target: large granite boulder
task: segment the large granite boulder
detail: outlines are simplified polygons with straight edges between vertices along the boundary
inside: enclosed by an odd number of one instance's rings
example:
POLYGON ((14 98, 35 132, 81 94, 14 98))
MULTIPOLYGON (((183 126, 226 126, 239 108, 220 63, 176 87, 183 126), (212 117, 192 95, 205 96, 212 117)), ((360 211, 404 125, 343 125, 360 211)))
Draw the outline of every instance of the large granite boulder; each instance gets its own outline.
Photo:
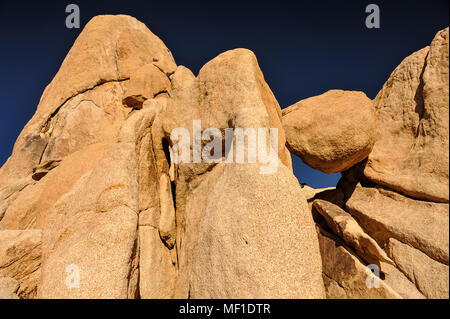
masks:
POLYGON ((378 139, 369 157, 364 173, 369 179, 378 184, 415 198, 448 203, 449 197, 449 28, 437 33, 430 46, 416 52, 405 59, 393 72, 375 99, 374 104, 376 110, 378 139))
POLYGON ((332 90, 320 95, 303 100, 283 110, 282 122, 286 132, 287 146, 292 153, 298 156, 308 165, 325 173, 332 173, 344 171, 366 158, 369 154, 376 140, 375 113, 370 99, 363 92, 332 90))

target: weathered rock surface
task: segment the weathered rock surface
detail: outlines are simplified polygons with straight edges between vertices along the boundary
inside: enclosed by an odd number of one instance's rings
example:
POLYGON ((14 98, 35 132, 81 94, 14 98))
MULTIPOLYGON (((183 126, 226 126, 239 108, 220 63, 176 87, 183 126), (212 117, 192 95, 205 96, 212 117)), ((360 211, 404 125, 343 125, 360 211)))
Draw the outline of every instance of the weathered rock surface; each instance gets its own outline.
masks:
POLYGON ((16 280, 12 278, 8 277, 0 277, 0 299, 18 299, 17 292, 20 286, 19 282, 16 280))
POLYGON ((288 147, 291 152, 299 157, 308 165, 323 172, 328 173, 340 172, 349 168, 366 158, 369 154, 375 142, 376 134, 375 113, 370 99, 362 92, 331 90, 321 95, 305 99, 283 110, 282 122, 286 133, 288 147))
POLYGON ((199 226, 199 235, 194 249, 190 285, 190 296, 195 298, 324 298, 319 249, 316 241, 311 239, 316 238, 314 226, 306 202, 296 179, 286 167, 281 166, 276 174, 266 176, 259 174, 258 165, 227 165, 215 168, 223 172, 209 194, 203 216, 199 226))
POLYGON ((358 185, 355 189, 351 197, 346 204, 347 210, 358 222, 363 229, 383 247, 387 247, 390 237, 410 245, 421 251, 433 259, 447 265, 449 261, 449 208, 448 204, 436 203, 414 200, 403 196, 394 192, 379 188, 365 188, 358 185))
POLYGON ((387 272, 384 273, 383 281, 389 286, 397 293, 405 299, 427 299, 417 288, 414 283, 409 280, 397 267, 397 265, 393 266, 389 264, 385 264, 384 268, 387 272))
POLYGON ((393 292, 403 298, 449 298, 449 235, 448 174, 448 28, 437 34, 431 45, 407 57, 392 74, 374 101, 377 120, 377 141, 368 158, 342 172, 342 177, 335 189, 315 194, 309 201, 313 203, 312 214, 319 230, 325 287, 327 298, 381 298, 361 285, 364 262, 376 265, 381 270, 379 290, 386 286, 393 292), (359 272, 351 261, 350 255, 361 262, 359 272), (349 265, 342 267, 346 259, 349 265))
MULTIPOLYGON (((11 156, 0 172, 0 183, 22 178, 32 173, 34 167, 39 164, 45 150, 48 154, 47 144, 51 144, 52 130, 53 124, 65 120, 66 116, 59 119, 59 113, 65 109, 74 108, 79 110, 66 115, 81 120, 93 116, 87 127, 78 127, 75 119, 70 121, 70 127, 65 129, 63 124, 61 130, 70 130, 74 125, 79 130, 96 130, 97 125, 111 126, 108 121, 117 120, 114 115, 118 112, 127 113, 122 106, 122 84, 129 80, 134 71, 148 64, 154 64, 168 75, 175 71, 176 65, 170 52, 159 38, 149 31, 144 24, 131 17, 122 15, 114 16, 106 15, 93 18, 86 26, 75 42, 55 77, 45 90, 38 107, 36 113, 24 129, 16 142, 11 156), (97 117, 101 115, 105 119, 97 123, 97 117), (96 93, 88 92, 100 89, 102 93, 96 93), (97 97, 98 101, 90 101, 92 97, 97 97), (116 110, 111 115, 111 108, 116 110), (84 112, 92 113, 86 116, 84 112), (79 103, 83 106, 78 109, 79 103)), ((70 133, 71 139, 58 138, 59 143, 68 144, 65 151, 70 152, 70 146, 79 142, 70 133)), ((115 132, 112 128, 106 129, 106 133, 102 133, 101 127, 96 131, 101 133, 101 138, 110 132, 115 132)), ((120 127, 120 123, 112 126, 116 128, 116 134, 120 127)), ((81 138, 86 136, 80 133, 81 138)))
POLYGON ((42 232, 39 230, 8 230, 6 231, 0 231, 0 277, 7 277, 14 278, 21 285, 15 293, 21 298, 35 298, 37 294, 38 284, 40 276, 42 232))
POLYGON ((311 187, 307 185, 303 185, 302 188, 303 193, 305 197, 308 202, 312 202, 317 194, 319 194, 326 191, 332 191, 336 189, 335 187, 331 187, 316 189, 311 187))
POLYGON ((444 150, 445 132, 448 144, 448 127, 439 121, 448 109, 448 52, 448 30, 438 34, 430 47, 418 52, 399 66, 376 99, 378 121, 392 112, 405 114, 401 121, 392 116, 395 126, 378 140, 400 136, 401 147, 394 157, 384 157, 382 147, 366 161, 375 141, 375 112, 370 101, 363 93, 335 90, 300 102, 282 112, 251 51, 239 49, 224 52, 206 64, 196 77, 189 69, 176 65, 170 52, 161 41, 136 19, 125 16, 99 16, 89 22, 75 43, 54 79, 45 90, 36 112, 17 140, 10 158, 0 169, 0 298, 388 298, 448 298, 449 210, 444 197, 441 192, 448 180, 436 154, 444 150), (343 171, 343 177, 336 188, 317 190, 300 186, 292 172, 291 156, 286 145, 312 167, 328 172, 343 171), (230 129, 260 129, 267 134, 255 137, 254 147, 249 142, 252 135, 248 130, 243 155, 234 147, 240 139, 235 130, 231 142, 225 140, 230 129), (384 176, 371 174, 381 162, 401 177, 397 188, 384 176), (380 265, 379 288, 369 288, 367 263, 380 265), (419 151, 406 164, 389 162, 391 158, 402 157, 412 142, 419 151), (176 127, 191 135, 186 149, 172 133, 176 127), (417 126, 409 112, 411 92, 420 118, 417 126), (408 181, 419 171, 427 176, 422 188, 408 181), (413 123, 419 128, 414 139, 404 132, 413 123), (176 152, 181 150, 190 160, 178 162, 176 152), (266 153, 251 153, 257 146, 266 145, 266 153), (223 140, 208 150, 217 135, 223 140), (242 156, 245 164, 234 163, 242 156), (379 111, 392 105, 394 110, 379 111))
POLYGON ((129 107, 137 109, 142 108, 143 102, 148 99, 156 97, 158 94, 167 93, 170 91, 171 83, 167 75, 161 71, 158 67, 153 64, 147 64, 132 74, 130 80, 127 84, 127 87, 124 95, 123 104, 129 107))
POLYGON ((64 158, 64 160, 37 183, 31 184, 25 189, 18 194, 16 199, 11 203, 6 211, 4 218, 0 222, 0 229, 28 229, 32 228, 39 229, 43 228, 50 209, 60 197, 69 191, 80 177, 97 166, 99 162, 106 154, 111 144, 99 143, 101 144, 93 144, 64 158))
POLYGON ((379 287, 367 285, 368 278, 371 273, 363 262, 345 246, 345 244, 336 237, 319 228, 318 232, 320 249, 322 258, 323 275, 327 278, 325 281, 327 297, 329 299, 401 299, 401 296, 382 280, 377 277, 371 280, 371 285, 375 284, 374 280, 378 281, 379 287))
POLYGON ((377 264, 382 271, 384 271, 383 267, 380 267, 381 263, 388 263, 393 264, 393 262, 379 246, 374 239, 367 235, 352 216, 336 205, 323 200, 314 200, 313 206, 325 219, 329 227, 335 235, 344 240, 345 243, 356 250, 359 256, 370 264, 377 264))
POLYGON ((140 298, 145 299, 169 299, 174 297, 175 285, 177 274, 176 251, 174 249, 170 250, 162 244, 158 229, 151 226, 145 226, 139 225, 140 252, 139 279, 139 286, 140 298))
MULTIPOLYGON (((42 189, 56 181, 58 174, 64 174, 65 163, 75 156, 91 156, 98 159, 80 170, 67 182, 68 187, 53 194, 50 199, 30 201, 30 206, 39 206, 41 201, 45 203, 43 217, 36 217, 29 213, 32 209, 24 207, 24 214, 8 208, 5 224, 14 227, 42 226, 44 231, 42 274, 39 287, 39 296, 46 298, 168 298, 189 293, 194 248, 198 235, 190 222, 184 223, 184 217, 190 220, 203 216, 184 207, 195 202, 203 206, 211 192, 205 184, 201 201, 193 196, 204 178, 204 174, 210 175, 215 171, 218 179, 221 175, 213 163, 171 165, 168 154, 173 144, 169 136, 173 128, 185 127, 192 132, 193 120, 203 121, 201 128, 212 127, 224 128, 231 127, 278 128, 277 166, 291 165, 289 153, 285 147, 284 131, 281 125, 281 110, 264 80, 253 53, 246 50, 234 50, 221 55, 206 65, 197 78, 186 68, 178 67, 176 72, 161 72, 162 68, 154 63, 139 67, 126 79, 120 82, 121 90, 113 94, 115 100, 107 105, 112 108, 108 113, 118 126, 111 130, 115 132, 89 146, 84 144, 70 148, 70 140, 65 139, 63 133, 56 134, 50 148, 53 153, 45 158, 62 158, 55 167, 41 176, 37 184, 30 186, 29 194, 36 194, 35 188, 42 189), (69 287, 66 282, 68 266, 76 266, 80 274, 79 287, 69 287), (136 110, 127 114, 123 105, 119 110, 118 101, 123 98, 123 104, 136 110), (192 237, 184 237, 187 228, 192 237), (176 191, 176 208, 172 190, 176 191), (92 155, 85 152, 92 147, 92 155), (25 216, 22 221, 16 216, 25 216)), ((310 288, 297 290, 296 296, 323 296, 319 252, 316 248, 316 261, 310 258, 300 265, 301 273, 308 272, 311 266, 318 275, 305 284, 310 288)), ((265 285, 274 284, 276 273, 268 273, 259 268, 249 280, 247 290, 256 296, 264 291, 254 286, 260 278, 267 277, 265 285)), ((273 294, 288 295, 287 287, 276 292, 272 286, 273 294)), ((313 246, 316 242, 313 237, 304 243, 313 246)), ((66 123, 53 133, 68 129, 66 123)), ((71 114, 67 108, 67 117, 63 111, 57 112, 67 118, 71 114)), ((289 177, 293 178, 292 171, 285 168, 289 177)), ((248 295, 236 290, 237 296, 248 295)), ((95 89, 88 92, 96 98, 95 89)), ((212 253, 212 247, 205 247, 208 253, 212 253)), ((197 289, 198 297, 205 292, 197 289)), ((314 254, 314 249, 308 249, 308 254, 314 254)), ((305 215, 306 220, 312 221, 310 215, 305 215)), ((301 191, 297 182, 293 187, 301 191)), ((267 252, 261 252, 267 259, 267 252)), ((278 247, 280 253, 285 251, 278 247)))
MULTIPOLYGON (((201 121, 201 130, 203 131, 208 128, 218 128, 225 138, 225 128, 240 128, 244 129, 251 128, 276 128, 278 132, 277 138, 278 142, 277 155, 285 166, 292 168, 291 156, 285 145, 285 136, 281 121, 281 109, 271 90, 265 81, 255 56, 251 51, 244 49, 236 49, 222 53, 204 65, 196 78, 190 71, 183 67, 179 67, 171 77, 172 81, 171 102, 161 117, 161 133, 170 141, 170 134, 174 128, 186 128, 193 138, 193 120, 201 121)), ((191 146, 191 159, 195 160, 193 151, 191 146)), ((245 161, 249 160, 246 155, 245 161)), ((233 156, 237 157, 234 151, 233 156)))
POLYGON ((134 145, 123 143, 118 143, 110 149, 108 154, 92 172, 86 174, 74 186, 71 191, 63 196, 51 210, 44 228, 42 273, 39 290, 39 297, 44 298, 127 298, 136 297, 138 249, 137 233, 138 223, 138 206, 134 145), (68 265, 76 265, 80 272, 80 288, 72 289, 66 285, 67 269, 68 265))
MULTIPOLYGON (((384 251, 377 243, 358 223, 353 217, 342 208, 343 197, 342 182, 339 182, 337 187, 316 192, 312 189, 307 193, 315 195, 308 200, 321 244, 321 251, 323 266, 323 279, 327 298, 332 299, 363 298, 387 298, 371 292, 369 288, 362 280, 367 280, 368 276, 367 265, 376 266, 380 273, 378 278, 381 289, 388 291, 388 295, 409 299, 422 299, 426 298, 418 289, 398 267, 391 258, 388 246, 384 251), (347 260, 351 266, 342 266, 342 262, 347 260)), ((353 178, 359 178, 362 172, 359 164, 345 173, 346 182, 352 185, 354 192, 353 178)))
MULTIPOLYGON (((161 41, 136 19, 125 16, 99 16, 90 21, 78 38, 57 74, 42 96, 36 113, 18 138, 11 157, 0 171, 0 196, 5 199, 0 206, 0 229, 23 229, 34 228, 43 229, 43 250, 42 275, 39 280, 39 296, 47 298, 124 298, 137 296, 139 251, 138 232, 138 216, 141 207, 144 212, 157 202, 151 196, 139 195, 140 191, 149 191, 145 170, 154 163, 151 145, 151 124, 154 117, 145 112, 139 116, 144 124, 130 130, 124 125, 130 111, 121 104, 126 91, 142 84, 142 90, 160 92, 162 83, 167 86, 170 76, 177 68, 170 52, 161 41), (80 288, 70 289, 66 286, 67 268, 75 264, 80 270, 80 288), (145 70, 153 70, 151 75, 145 70)), ((153 210, 159 212, 159 205, 153 210)))
MULTIPOLYGON (((174 128, 186 128, 193 137, 193 120, 200 120, 202 130, 212 126, 222 131, 227 128, 278 128, 278 148, 275 159, 278 169, 290 172, 283 175, 292 177, 290 156, 284 145, 284 132, 280 122, 281 111, 264 79, 253 53, 242 48, 223 53, 205 65, 197 77, 184 67, 179 67, 171 77, 172 84, 171 99, 161 116, 156 118, 153 127, 155 141, 165 139, 171 143, 170 134, 174 128)), ((282 283, 287 283, 287 273, 280 271, 270 273, 260 267, 249 269, 242 265, 249 273, 244 286, 236 290, 236 283, 244 278, 234 276, 232 267, 225 269, 224 275, 213 279, 209 287, 204 286, 209 279, 201 278, 215 271, 203 263, 195 261, 209 255, 214 259, 221 255, 216 250, 216 244, 203 242, 203 233, 199 228, 205 218, 210 218, 204 213, 210 203, 209 197, 223 195, 219 190, 215 190, 214 185, 225 179, 223 168, 233 164, 220 164, 214 163, 182 163, 175 165, 176 185, 176 245, 178 253, 179 269, 174 297, 180 298, 210 296, 216 298, 228 296, 241 297, 268 295, 287 296, 287 286, 275 287, 276 278, 281 278, 282 283)), ((304 285, 317 287, 309 291, 299 288, 291 289, 292 295, 308 297, 323 296, 323 286, 320 272, 314 269, 310 280, 305 279, 304 285)), ((267 233, 262 241, 267 241, 268 247, 261 247, 253 253, 266 261, 269 248, 275 255, 285 251, 273 243, 274 230, 267 233)), ((243 216, 226 231, 230 233, 240 233, 252 220, 254 212, 249 211, 249 220, 243 216)), ((160 174, 169 176, 168 165, 164 163, 165 157, 161 145, 155 149, 160 174)), ((268 197, 266 212, 262 207, 259 214, 264 215, 272 211, 271 207, 281 199, 281 193, 268 197)), ((317 266, 312 259, 306 259, 304 263, 298 264, 296 272, 301 273, 317 266)), ((207 234, 221 241, 221 237, 231 235, 223 233, 224 229, 217 228, 207 234)), ((239 196, 252 198, 257 195, 247 189, 248 194, 243 191, 239 196)), ((314 245, 314 235, 303 244, 314 245)), ((273 176, 263 174, 263 180, 271 181, 273 176)), ((302 192, 297 181, 293 189, 298 188, 297 192, 302 192)), ((189 147, 191 158, 195 156, 193 148, 189 147)), ((233 167, 236 172, 240 172, 238 165, 233 167)), ((223 151, 221 161, 228 155, 223 151)), ((233 175, 230 171, 227 175, 227 180, 233 175)), ((251 177, 242 180, 250 183, 251 177)), ((254 178, 259 180, 259 172, 254 178)), ((314 249, 309 250, 314 255, 314 249)))
POLYGON ((438 262, 432 259, 425 254, 418 250, 393 238, 389 239, 389 254, 395 262, 400 270, 408 277, 427 298, 434 299, 449 299, 449 266, 438 262))
POLYGON ((149 133, 155 114, 155 109, 147 108, 138 113, 133 113, 123 125, 117 141, 109 150, 107 154, 94 169, 83 176, 70 191, 53 206, 44 229, 43 250, 44 251, 41 282, 39 296, 45 298, 135 298, 138 294, 138 266, 139 258, 138 219, 141 203, 139 199, 139 171, 142 166, 141 160, 147 154, 142 154, 141 142, 149 133), (79 289, 70 289, 65 285, 66 267, 72 264, 77 265, 81 276, 79 289))
POLYGON ((449 51, 449 28, 437 33, 430 46, 414 53, 403 61, 394 71, 377 96, 374 101, 377 117, 378 139, 369 158, 364 174, 371 180, 376 183, 390 188, 415 198, 448 203, 449 199, 449 51))

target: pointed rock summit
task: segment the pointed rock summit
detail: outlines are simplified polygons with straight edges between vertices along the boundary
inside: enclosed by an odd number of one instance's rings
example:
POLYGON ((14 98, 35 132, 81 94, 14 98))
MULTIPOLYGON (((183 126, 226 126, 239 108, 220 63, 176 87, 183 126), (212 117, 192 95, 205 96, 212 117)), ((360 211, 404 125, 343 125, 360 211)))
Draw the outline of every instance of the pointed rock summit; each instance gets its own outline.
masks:
MULTIPOLYGON (((325 297, 319 248, 312 218, 298 182, 292 172, 290 153, 285 146, 285 136, 281 121, 281 109, 264 78, 253 52, 242 49, 227 51, 206 64, 196 78, 186 67, 178 66, 164 43, 136 19, 126 16, 98 16, 90 21, 75 42, 54 79, 45 90, 35 114, 19 136, 10 158, 0 170, 0 265, 14 263, 14 268, 1 268, 0 277, 13 278, 1 286, 3 295, 25 298, 234 298, 271 297, 320 298, 325 297), (193 122, 199 120, 201 132, 211 126, 223 131, 227 128, 276 128, 277 147, 274 161, 277 169, 273 175, 260 175, 260 163, 236 164, 209 162, 173 163, 170 154, 175 146, 170 134, 174 128, 186 128, 194 137, 193 122), (11 284, 12 280, 18 280, 20 289, 11 284), (225 255, 228 261, 221 265, 225 255)), ((196 149, 191 145, 189 150, 192 159, 196 149)), ((268 135, 261 143, 270 142, 268 135)))

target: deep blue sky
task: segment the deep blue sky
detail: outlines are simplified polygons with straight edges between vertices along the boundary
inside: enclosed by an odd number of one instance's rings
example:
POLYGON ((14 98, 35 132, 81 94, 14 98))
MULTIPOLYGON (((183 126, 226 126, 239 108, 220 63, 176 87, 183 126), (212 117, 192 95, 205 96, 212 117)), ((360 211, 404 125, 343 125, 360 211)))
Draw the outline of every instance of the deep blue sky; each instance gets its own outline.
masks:
MULTIPOLYGON (((429 44, 436 32, 449 25, 449 0, 419 1, 313 1, 307 4, 297 1, 265 3, 261 1, 170 1, 166 0, 146 1, 54 1, 0 1, 0 65, 2 73, 0 80, 0 165, 6 161, 21 130, 34 113, 44 88, 52 79, 81 29, 69 29, 65 27, 65 6, 73 2, 80 6, 82 27, 94 16, 100 14, 129 14, 143 22, 162 39, 172 52, 177 64, 188 66, 196 75, 202 65, 224 51, 239 47, 247 48, 255 52, 267 82, 283 108, 305 98, 320 94, 330 89, 361 90, 373 99, 396 66, 409 54, 429 44), (381 12, 381 29, 366 29, 364 22, 366 17, 365 8, 370 3, 379 4, 381 12)), ((294 156, 294 171, 299 180, 315 187, 334 186, 341 174, 326 175, 311 169, 294 156)))

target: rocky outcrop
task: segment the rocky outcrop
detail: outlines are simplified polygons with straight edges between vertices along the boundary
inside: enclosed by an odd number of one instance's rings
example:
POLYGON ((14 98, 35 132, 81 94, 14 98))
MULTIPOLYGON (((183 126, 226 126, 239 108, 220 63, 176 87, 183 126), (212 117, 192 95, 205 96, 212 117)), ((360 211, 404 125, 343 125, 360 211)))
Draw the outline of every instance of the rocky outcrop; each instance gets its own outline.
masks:
MULTIPOLYGON (((162 113, 156 119, 152 129, 155 141, 167 140, 170 148, 177 147, 170 135, 173 130, 180 127, 187 129, 191 137, 195 134, 193 124, 197 121, 201 132, 210 127, 217 128, 217 134, 226 138, 226 129, 252 128, 261 129, 277 128, 276 138, 280 141, 272 159, 266 164, 237 165, 225 163, 228 158, 235 162, 239 155, 233 146, 230 152, 225 151, 213 160, 200 163, 181 163, 173 165, 175 173, 176 221, 166 222, 167 226, 176 225, 176 233, 172 227, 166 227, 166 244, 170 246, 173 241, 168 239, 176 236, 179 267, 174 297, 181 298, 279 296, 323 297, 323 284, 320 277, 319 264, 311 257, 303 258, 304 262, 297 262, 298 273, 310 272, 310 276, 303 279, 303 286, 312 288, 293 287, 289 284, 292 273, 281 270, 278 263, 291 264, 291 256, 287 256, 274 238, 280 238, 281 229, 270 222, 267 216, 277 216, 276 221, 289 229, 301 220, 304 225, 312 224, 311 216, 302 209, 300 216, 292 215, 298 208, 286 208, 281 216, 274 208, 283 196, 284 192, 266 193, 265 188, 278 187, 278 180, 283 180, 293 190, 301 191, 298 181, 293 183, 290 156, 285 146, 284 132, 280 122, 281 110, 265 81, 253 53, 242 48, 223 53, 204 66, 197 77, 184 67, 179 67, 172 77, 171 98, 162 113), (227 199, 239 197, 246 203, 265 196, 264 205, 252 206, 241 204, 245 212, 239 219, 234 215, 237 211, 233 204, 223 197, 227 193, 235 194, 227 199), (268 272, 266 268, 251 263, 247 265, 242 264, 248 259, 247 250, 255 257, 280 270, 268 272), (235 179, 241 183, 254 184, 253 179, 267 187, 259 187, 257 193, 249 187, 235 189, 227 184, 232 184, 235 179), (244 245, 234 255, 229 251, 237 238, 249 237, 252 242, 249 246, 244 245), (262 235, 257 229, 251 231, 251 225, 259 219, 262 226, 267 230, 260 243, 256 241, 258 235, 262 235), (216 269, 218 257, 223 260, 223 254, 230 255, 230 262, 216 269), (231 223, 220 227, 213 226, 227 214, 231 223), (275 164, 275 171, 266 175, 264 171, 270 163, 275 164), (284 224, 284 215, 292 217, 294 223, 284 224), (219 206, 210 198, 221 198, 219 206), (280 255, 275 262, 269 254, 280 255), (241 166, 248 170, 247 175, 242 172, 241 166), (238 275, 241 270, 246 277, 238 275), (220 271, 221 276, 213 275, 220 271)), ((161 190, 167 184, 170 174, 163 151, 164 145, 160 144, 155 149, 161 190)), ((304 238, 300 249, 293 249, 292 254, 296 255, 308 247, 308 253, 319 258, 319 252, 313 232, 311 237, 304 238)), ((187 150, 191 159, 195 159, 195 149, 191 144, 187 150)), ((243 156, 246 163, 250 161, 248 152, 252 147, 246 146, 243 156)), ((300 236, 308 233, 310 228, 303 226, 300 236)), ((257 143, 270 143, 267 135, 257 143)), ((306 200, 302 197, 294 201, 306 205, 306 200)), ((237 137, 232 138, 232 145, 237 144, 237 137)), ((167 213, 165 219, 170 221, 171 213, 167 213)), ((202 141, 196 140, 203 146, 202 141)))
POLYGON ((351 197, 346 203, 347 210, 356 218, 361 226, 374 238, 383 245, 386 245, 390 238, 394 238, 410 245, 424 252, 432 258, 448 265, 449 259, 449 239, 448 235, 449 223, 449 207, 447 204, 419 201, 408 198, 394 192, 377 187, 375 188, 363 187, 358 185, 355 189, 351 197))
POLYGON ((147 64, 132 74, 126 88, 124 95, 123 103, 125 106, 137 109, 141 109, 144 101, 155 97, 162 94, 166 94, 170 91, 171 83, 166 74, 154 64, 147 64))
MULTIPOLYGON (((44 93, 36 113, 19 137, 11 157, 0 171, 0 195, 2 199, 0 229, 8 232, 14 229, 41 233, 39 262, 32 284, 20 280, 19 297, 62 298, 131 298, 274 297, 323 298, 324 294, 319 248, 311 216, 300 186, 292 173, 290 153, 285 146, 284 130, 281 124, 281 109, 267 84, 252 51, 240 49, 225 52, 205 65, 196 78, 186 67, 177 66, 165 45, 138 21, 127 16, 99 16, 90 21, 77 40, 54 79, 44 93), (202 149, 208 144, 205 131, 210 127, 217 128, 221 137, 227 137, 227 129, 256 128, 255 142, 266 147, 264 161, 252 164, 256 144, 246 143, 244 152, 228 148, 212 161, 204 160, 206 152, 198 154, 194 145, 189 145, 190 159, 200 155, 201 162, 174 162, 174 151, 179 147, 171 134, 175 128, 185 128, 202 149), (246 213, 241 215, 227 198, 241 197, 246 213), (230 252, 236 242, 227 240, 236 234, 244 243, 236 255, 230 252), (226 184, 240 181, 256 186, 232 189, 226 184), (225 254, 230 257, 228 267, 213 264, 225 254), (229 212, 228 225, 210 228, 229 212), (242 156, 247 165, 223 163, 228 159, 238 161, 242 156), (219 205, 210 198, 221 198, 225 192, 230 194, 219 205), (33 294, 26 295, 20 291, 31 286, 33 294), (196 122, 200 131, 200 141, 196 135, 196 122), (259 221, 264 231, 252 225, 259 221), (287 255, 280 239, 291 252, 287 255), (280 200, 286 205, 278 210, 280 200), (210 276, 219 270, 221 276, 210 276)), ((240 136, 231 136, 232 146, 240 142, 240 136)), ((248 139, 252 138, 251 131, 244 131, 248 139)), ((15 277, 8 272, 0 275, 15 277)))
POLYGON ((374 277, 368 277, 371 273, 365 265, 367 264, 362 261, 338 238, 318 227, 319 241, 323 264, 323 273, 327 299, 401 299, 402 297, 391 287, 384 282, 374 277), (378 285, 376 286, 375 280, 378 280, 378 285))
POLYGON ((406 58, 394 71, 377 96, 374 101, 377 117, 378 138, 373 150, 369 157, 364 173, 369 179, 378 184, 395 190, 410 197, 438 202, 444 202, 448 203, 449 199, 449 51, 449 29, 447 28, 436 35, 430 46, 419 51, 406 58))
POLYGON ((421 167, 413 156, 405 165, 382 155, 392 152, 386 139, 401 136, 399 150, 393 158, 403 158, 412 140, 404 134, 406 120, 379 136, 373 153, 369 154, 375 142, 375 124, 395 113, 403 113, 409 120, 412 90, 420 115, 419 128, 412 144, 425 153, 434 146, 443 153, 447 127, 440 122, 440 117, 448 113, 448 101, 443 96, 449 75, 442 68, 448 64, 448 30, 438 34, 432 45, 409 58, 393 74, 375 101, 376 113, 364 93, 334 90, 300 102, 282 112, 260 69, 255 55, 245 48, 224 52, 204 65, 197 76, 185 67, 176 65, 170 52, 161 41, 136 19, 125 16, 99 16, 89 22, 75 43, 54 79, 45 90, 35 114, 19 136, 10 158, 0 170, 0 298, 384 298, 448 298, 449 222, 448 204, 441 192, 448 180, 434 149, 427 157, 420 154, 421 167), (342 172, 342 178, 336 187, 318 190, 299 184, 292 171, 291 156, 288 148, 310 165, 325 172, 342 172), (398 186, 378 171, 380 166, 390 166, 399 177, 398 186), (410 182, 417 170, 430 178, 421 186, 410 182), (371 273, 368 265, 377 267, 380 273, 371 273))
POLYGON ((419 51, 404 60, 392 74, 374 101, 377 119, 378 138, 373 150, 367 159, 344 171, 336 189, 315 194, 312 200, 312 212, 318 229, 323 265, 324 282, 328 298, 449 298, 449 213, 448 192, 448 28, 438 33, 430 46, 419 51), (362 282, 370 276, 379 282, 379 288, 369 287, 362 282), (343 195, 343 204, 333 196, 320 199, 322 193, 338 194, 339 190, 343 195), (372 274, 369 270, 375 267, 379 274, 372 274))
POLYGON ((366 158, 372 149, 376 139, 375 113, 370 99, 362 92, 331 90, 321 95, 305 99, 283 110, 283 126, 286 132, 288 149, 294 154, 298 156, 308 165, 325 173, 341 172, 351 167, 366 158))
POLYGON ((259 174, 259 168, 255 165, 223 164, 214 170, 221 170, 219 178, 208 197, 205 207, 205 213, 198 228, 199 236, 193 252, 192 269, 189 296, 196 298, 324 298, 324 293, 321 275, 321 263, 317 242, 310 239, 316 237, 314 226, 306 202, 296 179, 286 167, 281 166, 276 174, 264 176, 259 174), (284 249, 278 248, 281 242, 284 249))
POLYGON ((395 239, 391 238, 389 241, 389 254, 393 259, 401 272, 405 274, 411 282, 413 282, 416 286, 426 297, 431 299, 444 298, 448 298, 449 294, 449 270, 448 265, 443 264, 432 259, 419 250, 414 248, 395 239))
POLYGON ((0 299, 18 299, 17 292, 20 286, 19 282, 16 280, 12 278, 8 277, 0 277, 0 299))
POLYGON ((0 229, 42 229, 46 223, 46 219, 51 208, 61 196, 68 192, 81 177, 97 166, 99 162, 106 154, 111 144, 109 143, 97 143, 88 146, 65 157, 58 166, 47 173, 45 177, 38 183, 33 183, 29 185, 24 189, 16 194, 16 199, 7 207, 4 217, 0 223, 0 229))
POLYGON ((42 232, 39 230, 9 230, 7 231, 0 231, 0 277, 7 277, 12 278, 18 282, 21 286, 14 292, 21 298, 36 298, 40 275, 42 247, 42 232))
MULTIPOLYGON (((74 44, 55 77, 45 90, 34 116, 25 127, 16 142, 11 156, 0 171, 0 217, 3 216, 22 190, 33 185, 44 177, 49 170, 41 171, 43 164, 56 161, 60 164, 68 156, 93 144, 106 144, 115 142, 122 124, 130 111, 122 105, 123 95, 132 73, 150 64, 161 69, 167 76, 175 71, 176 65, 169 50, 165 46, 162 41, 149 31, 146 26, 135 19, 127 16, 97 16, 89 22, 74 44)), ((37 210, 33 209, 26 214, 34 215, 37 210)), ((68 184, 72 183, 80 176, 75 176, 68 184)), ((60 194, 46 194, 57 198, 60 194)), ((58 191, 57 187, 50 192, 58 191)), ((5 227, 0 223, 0 229, 5 227)))
POLYGON ((38 164, 48 159, 58 159, 97 141, 116 137, 121 124, 128 111, 122 107, 123 86, 135 71, 147 64, 154 64, 169 75, 175 71, 176 65, 169 50, 165 46, 162 41, 147 29, 145 25, 133 18, 119 15, 120 16, 99 16, 92 19, 86 26, 74 44, 51 83, 46 88, 38 106, 36 113, 24 129, 16 142, 11 156, 0 172, 1 184, 28 176, 38 164))
POLYGON ((384 270, 381 266, 382 263, 386 263, 393 264, 393 263, 386 254, 379 246, 376 241, 366 234, 353 217, 338 206, 326 201, 317 199, 313 202, 313 206, 325 219, 329 228, 337 235, 344 240, 345 243, 357 251, 358 255, 370 264, 378 264, 378 266, 382 271, 384 270))

